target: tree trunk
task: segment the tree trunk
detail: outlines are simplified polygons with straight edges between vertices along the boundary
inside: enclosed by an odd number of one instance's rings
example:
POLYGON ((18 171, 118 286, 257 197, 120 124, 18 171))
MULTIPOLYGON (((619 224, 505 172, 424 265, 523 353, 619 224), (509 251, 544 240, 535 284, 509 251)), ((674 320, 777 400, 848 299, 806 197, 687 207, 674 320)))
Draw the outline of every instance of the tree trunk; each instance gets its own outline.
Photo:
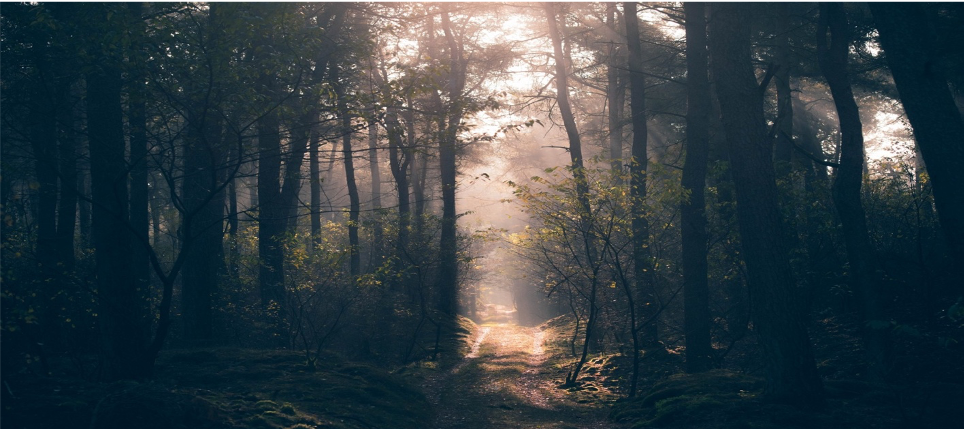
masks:
POLYGON ((630 104, 633 132, 630 187, 631 207, 631 221, 633 248, 633 267, 635 287, 638 294, 637 301, 640 305, 639 318, 647 322, 646 326, 637 327, 642 331, 644 343, 653 344, 658 343, 658 331, 657 316, 659 312, 659 306, 656 299, 654 266, 649 248, 649 224, 645 211, 647 192, 647 171, 648 163, 647 144, 648 136, 645 100, 645 77, 643 71, 642 49, 639 36, 636 2, 624 2, 627 44, 629 53, 630 87, 630 104))
MULTIPOLYGON (((129 55, 129 62, 132 72, 128 84, 128 121, 130 133, 129 137, 130 171, 130 220, 133 238, 132 249, 132 272, 136 283, 142 294, 147 295, 150 288, 151 269, 150 262, 149 234, 150 222, 148 210, 149 200, 148 178, 149 174, 146 105, 147 89, 144 83, 146 76, 145 51, 134 48, 129 55)), ((139 39, 146 36, 142 18, 143 3, 128 3, 127 6, 136 30, 132 37, 139 39)))
POLYGON ((398 227, 396 243, 396 255, 400 261, 405 261, 409 238, 410 212, 410 200, 409 189, 408 166, 411 160, 411 152, 403 147, 403 132, 398 120, 397 106, 388 106, 385 119, 389 143, 389 158, 390 168, 397 188, 398 204, 398 227))
POLYGON ((348 227, 350 260, 350 273, 353 278, 361 275, 361 262, 359 250, 359 237, 358 233, 359 225, 360 201, 355 176, 354 161, 352 149, 352 138, 351 116, 348 108, 344 85, 338 82, 338 74, 333 74, 332 79, 335 83, 336 92, 338 96, 338 112, 341 117, 341 123, 340 133, 343 141, 342 152, 344 160, 347 188, 350 202, 348 227))
POLYGON ((384 238, 383 227, 381 221, 381 210, 382 206, 381 199, 381 181, 379 165, 378 148, 378 133, 377 122, 373 119, 368 121, 368 133, 369 165, 371 180, 371 204, 373 213, 372 252, 369 271, 374 271, 382 262, 382 245, 384 238))
POLYGON ((916 142, 924 159, 932 184, 934 199, 942 229, 959 267, 964 266, 964 189, 961 185, 964 181, 964 121, 949 89, 937 47, 944 46, 934 28, 933 17, 929 16, 923 4, 913 3, 871 3, 870 7, 880 34, 879 38, 908 119, 913 129, 916 142))
POLYGON ((681 183, 683 187, 689 194, 689 199, 681 204, 681 217, 684 320, 686 371, 690 373, 702 372, 713 368, 713 351, 711 343, 708 276, 708 237, 706 229, 705 200, 704 191, 705 187, 709 152, 709 113, 711 109, 707 59, 705 5, 701 3, 684 3, 685 14, 687 81, 686 151, 681 183))
MULTIPOLYGON (((623 128, 623 114, 625 98, 625 79, 620 79, 622 74, 620 70, 626 67, 625 60, 616 40, 610 40, 609 63, 607 69, 607 101, 609 106, 608 113, 609 146, 611 169, 617 184, 622 184, 622 173, 623 159, 622 150, 623 128)), ((615 2, 607 4, 607 24, 615 33, 617 15, 615 2)))
POLYGON ((785 229, 778 204, 778 192, 775 182, 771 146, 767 141, 761 96, 751 63, 747 6, 739 4, 714 4, 710 25, 710 53, 729 151, 737 197, 737 214, 753 312, 754 326, 760 337, 767 374, 767 385, 764 393, 771 400, 807 406, 818 406, 823 404, 823 387, 816 368, 806 327, 806 309, 800 308, 797 292, 789 263, 789 253, 784 240, 785 229))
POLYGON ((259 270, 260 293, 262 310, 268 310, 273 306, 279 306, 284 303, 283 246, 283 237, 286 221, 284 217, 280 191, 281 157, 281 145, 280 126, 276 112, 266 112, 258 122, 258 147, 260 155, 258 163, 258 198, 259 216, 258 245, 261 262, 259 270))
POLYGON ((456 149, 463 108, 463 96, 466 68, 460 45, 456 41, 451 29, 449 14, 446 7, 441 16, 442 28, 448 45, 449 55, 449 80, 447 84, 449 105, 446 110, 447 116, 446 126, 440 130, 439 149, 440 174, 443 210, 441 225, 439 256, 439 272, 436 286, 439 294, 438 311, 448 316, 456 316, 458 309, 458 279, 456 187, 456 149))
POLYGON ((774 74, 774 81, 777 91, 777 128, 774 147, 774 156, 777 178, 786 182, 787 190, 792 185, 789 181, 791 172, 793 124, 793 114, 791 98, 790 75, 791 60, 788 34, 790 27, 789 16, 786 3, 778 3, 774 5, 776 9, 776 25, 774 33, 776 40, 776 60, 773 66, 777 68, 774 74))
MULTIPOLYGON (((92 236, 94 242, 96 283, 100 306, 98 320, 102 334, 104 361, 102 376, 107 380, 148 378, 152 373, 154 356, 147 353, 149 330, 145 297, 140 295, 132 271, 131 247, 132 237, 128 227, 128 183, 121 99, 121 72, 116 60, 102 53, 100 65, 87 75, 88 137, 90 142, 91 190, 93 203, 92 224, 92 236)), ((91 6, 92 11, 102 19, 109 6, 91 6)))
POLYGON ((188 118, 189 129, 184 150, 184 179, 182 183, 182 243, 191 242, 190 252, 183 267, 182 292, 185 338, 196 344, 206 344, 214 340, 214 298, 218 289, 219 273, 223 263, 224 180, 227 155, 223 142, 223 130, 218 103, 220 99, 221 89, 217 79, 227 66, 221 63, 220 44, 221 6, 212 3, 208 21, 207 50, 212 59, 206 64, 209 69, 204 71, 214 77, 204 81, 213 87, 199 88, 194 92, 209 95, 205 98, 193 101, 188 118))
POLYGON ((852 284, 860 296, 867 348, 870 379, 882 380, 887 367, 886 348, 886 333, 884 329, 872 326, 871 322, 879 322, 883 320, 876 268, 875 253, 868 230, 865 213, 861 200, 864 159, 864 143, 858 107, 853 94, 847 67, 851 38, 846 15, 842 5, 837 3, 821 3, 817 42, 819 64, 829 85, 836 109, 840 127, 841 141, 840 159, 833 185, 833 199, 842 227, 850 268, 849 273, 852 284))
POLYGON ((310 198, 310 213, 309 213, 311 233, 310 245, 312 248, 321 242, 321 197, 322 185, 321 181, 319 160, 321 136, 321 130, 316 126, 312 131, 311 139, 309 149, 309 176, 310 198))

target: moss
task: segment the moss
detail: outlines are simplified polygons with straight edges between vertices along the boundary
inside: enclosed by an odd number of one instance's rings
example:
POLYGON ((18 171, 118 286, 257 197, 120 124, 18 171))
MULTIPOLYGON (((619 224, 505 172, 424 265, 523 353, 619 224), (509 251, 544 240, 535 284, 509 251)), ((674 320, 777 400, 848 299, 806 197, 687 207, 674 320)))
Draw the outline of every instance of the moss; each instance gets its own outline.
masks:
POLYGON ((296 412, 293 406, 289 403, 285 403, 280 407, 279 411, 284 414, 291 416, 297 415, 296 414, 296 412))
POLYGON ((640 398, 618 402, 611 415, 615 420, 633 422, 635 427, 701 427, 705 424, 711 424, 711 427, 723 427, 730 421, 735 421, 750 408, 757 404, 756 398, 762 388, 761 380, 741 374, 728 371, 717 370, 699 374, 682 374, 671 376, 666 380, 658 383, 648 392, 640 398))
POLYGON ((278 408, 278 404, 276 402, 269 400, 259 400, 255 405, 256 408, 264 410, 275 410, 278 408))

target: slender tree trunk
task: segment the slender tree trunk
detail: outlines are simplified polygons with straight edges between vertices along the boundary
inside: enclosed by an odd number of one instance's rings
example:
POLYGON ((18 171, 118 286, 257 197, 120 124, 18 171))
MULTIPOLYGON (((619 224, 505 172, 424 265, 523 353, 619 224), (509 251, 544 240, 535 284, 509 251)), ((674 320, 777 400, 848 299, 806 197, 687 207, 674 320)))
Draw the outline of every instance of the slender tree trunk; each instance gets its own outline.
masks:
POLYGON ((766 396, 772 400, 807 406, 818 406, 823 404, 823 387, 816 368, 806 327, 806 309, 801 309, 789 261, 789 252, 783 239, 785 233, 780 211, 772 159, 772 147, 767 141, 761 96, 751 63, 748 21, 744 18, 750 14, 746 4, 715 4, 710 21, 710 55, 728 143, 737 199, 737 212, 744 258, 747 268, 754 326, 760 337, 767 374, 766 396))
POLYGON ((848 22, 842 5, 837 3, 821 3, 820 8, 820 17, 817 36, 818 60, 831 90, 840 126, 841 140, 841 151, 839 164, 833 185, 833 197, 835 206, 842 225, 850 268, 849 272, 852 284, 859 293, 861 298, 870 377, 876 380, 882 380, 887 365, 886 350, 886 334, 884 329, 874 328, 871 322, 879 322, 883 320, 874 249, 872 245, 861 200, 861 186, 863 178, 864 146, 860 116, 852 90, 847 66, 851 39, 848 22))
POLYGON ((79 173, 77 188, 79 193, 78 210, 78 219, 79 245, 82 249, 87 249, 92 247, 92 210, 90 202, 91 193, 89 164, 86 169, 82 167, 79 173))
POLYGON ((426 155, 421 151, 417 150, 416 143, 416 124, 415 119, 414 104, 411 98, 405 101, 408 108, 404 113, 405 121, 407 129, 407 144, 409 156, 411 158, 409 162, 411 171, 410 179, 412 190, 414 226, 414 230, 416 237, 422 237, 424 228, 424 218, 426 202, 426 194, 425 190, 428 164, 426 155))
POLYGON ((396 243, 396 256, 402 261, 406 260, 405 255, 408 246, 410 218, 410 202, 408 168, 411 158, 411 152, 405 149, 402 142, 403 134, 398 118, 397 107, 389 106, 385 117, 389 144, 389 158, 390 168, 396 185, 398 198, 398 229, 396 243))
MULTIPOLYGON (((622 183, 623 156, 622 151, 623 129, 623 114, 625 98, 625 79, 620 79, 622 74, 620 70, 626 68, 625 59, 622 55, 622 51, 618 46, 616 40, 610 40, 609 63, 607 69, 607 99, 609 107, 608 112, 609 146, 611 168, 618 185, 622 183)), ((607 4, 607 25, 615 32, 617 27, 616 23, 617 15, 615 2, 607 4)))
POLYGON ((786 3, 778 3, 774 5, 777 15, 776 20, 777 24, 774 32, 776 40, 776 55, 774 80, 777 91, 777 105, 778 109, 777 118, 778 122, 774 148, 774 156, 776 171, 778 179, 785 181, 788 188, 792 185, 789 181, 791 170, 792 141, 793 131, 793 114, 791 98, 790 75, 791 59, 790 61, 789 32, 790 26, 788 8, 786 3))
MULTIPOLYGON (((150 222, 148 210, 149 200, 148 178, 149 174, 146 107, 147 88, 144 82, 146 76, 145 52, 139 49, 133 49, 128 57, 132 75, 128 82, 128 121, 130 133, 129 137, 130 171, 130 220, 133 238, 132 249, 132 272, 140 294, 147 295, 150 287, 151 270, 150 263, 149 234, 150 222)), ((136 32, 132 37, 139 38, 146 37, 145 30, 141 16, 143 9, 143 3, 128 3, 128 10, 135 25, 136 32)))
POLYGON ((338 95, 338 110, 341 117, 342 154, 344 159, 346 180, 350 203, 349 212, 348 230, 350 251, 350 273, 354 278, 361 274, 361 262, 359 250, 359 237, 358 233, 359 225, 360 201, 355 177, 354 160, 352 149, 352 138, 351 116, 347 106, 347 100, 343 86, 337 83, 337 74, 333 78, 336 83, 336 91, 338 95))
POLYGON ((312 132, 309 150, 309 176, 310 198, 310 215, 311 238, 309 241, 311 248, 320 243, 321 237, 321 195, 322 187, 319 162, 321 135, 320 137, 321 130, 315 127, 312 132))
MULTIPOLYGON (((39 272, 45 275, 53 275, 57 270, 57 212, 58 190, 57 115, 57 110, 50 99, 52 90, 42 84, 38 84, 31 104, 28 118, 30 130, 30 144, 33 151, 37 189, 37 201, 36 220, 37 242, 36 249, 39 272)), ((45 53, 39 48, 34 47, 35 55, 41 58, 45 53)), ((41 64, 39 74, 46 75, 41 64)))
POLYGON ((647 168, 648 164, 647 143, 648 136, 645 100, 645 78, 642 67, 642 48, 639 38, 638 21, 635 2, 624 2, 627 43, 629 54, 630 86, 630 103, 633 131, 633 137, 630 184, 634 278, 640 307, 639 318, 648 322, 647 326, 641 327, 644 343, 654 344, 658 343, 658 331, 657 316, 659 312, 659 306, 656 299, 654 266, 649 248, 649 225, 645 210, 647 191, 647 168))
MULTIPOLYGON (((78 192, 77 150, 79 137, 75 126, 80 116, 76 110, 72 107, 64 109, 61 113, 60 125, 62 129, 59 146, 60 168, 60 198, 58 206, 57 235, 57 256, 58 262, 64 270, 70 270, 74 268, 75 256, 74 249, 77 218, 78 192)), ((75 97, 79 99, 79 94, 75 94, 74 89, 78 86, 71 82, 65 89, 68 101, 72 101, 75 97)))
POLYGON ((880 34, 880 43, 883 48, 905 111, 914 132, 915 140, 925 161, 932 184, 934 199, 942 229, 959 267, 964 266, 964 189, 961 185, 964 181, 964 121, 947 84, 938 47, 943 46, 934 26, 934 17, 928 15, 925 5, 918 3, 871 3, 870 7, 880 34))
POLYGON ((689 199, 681 204, 681 218, 684 319, 686 371, 690 373, 702 372, 713 368, 713 351, 711 343, 708 276, 708 235, 706 230, 705 199, 704 193, 709 153, 709 113, 711 109, 707 59, 705 5, 701 3, 684 3, 685 17, 687 76, 687 95, 688 107, 686 125, 686 152, 682 176, 682 186, 689 194, 689 199))
POLYGON ((373 214, 372 251, 370 266, 370 270, 373 270, 382 263, 382 245, 384 238, 383 227, 381 223, 381 210, 382 206, 381 199, 381 179, 379 166, 378 147, 378 130, 376 121, 373 119, 368 121, 368 133, 369 165, 371 180, 371 202, 373 214))
POLYGON ((284 303, 285 290, 283 268, 283 235, 286 223, 283 213, 280 189, 281 159, 281 143, 280 126, 276 112, 265 113, 258 123, 258 146, 260 155, 258 163, 258 186, 259 228, 258 232, 260 264, 259 272, 261 305, 263 310, 268 310, 273 306, 279 306, 284 303))

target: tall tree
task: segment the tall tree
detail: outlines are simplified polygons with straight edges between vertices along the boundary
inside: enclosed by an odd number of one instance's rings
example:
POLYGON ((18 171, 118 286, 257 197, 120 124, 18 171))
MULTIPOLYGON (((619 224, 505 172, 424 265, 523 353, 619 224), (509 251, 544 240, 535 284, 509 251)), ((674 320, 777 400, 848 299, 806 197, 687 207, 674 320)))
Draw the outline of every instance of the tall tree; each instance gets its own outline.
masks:
POLYGON ((589 307, 581 356, 566 378, 566 385, 575 383, 582 368, 586 361, 590 342, 592 341, 599 309, 596 303, 598 278, 597 252, 595 247, 592 226, 592 206, 589 198, 590 190, 585 170, 581 138, 575 120, 569 97, 569 58, 564 52, 562 44, 562 36, 557 19, 556 5, 547 2, 544 7, 551 42, 553 47, 554 69, 554 76, 556 91, 556 100, 569 143, 570 167, 575 184, 576 198, 578 206, 580 246, 588 267, 592 267, 589 283, 588 302, 589 307))
POLYGON ((713 365, 713 351, 711 343, 708 276, 708 235, 706 230, 705 195, 706 178, 709 152, 709 114, 711 110, 707 52, 705 4, 692 2, 684 4, 686 41, 687 87, 686 152, 681 182, 690 197, 680 205, 681 216, 683 287, 686 372, 694 373, 710 370, 713 365))
POLYGON ((941 227, 959 266, 964 266, 964 187, 960 186, 964 181, 964 120, 949 88, 941 57, 941 39, 935 28, 935 14, 924 3, 870 3, 879 34, 879 39, 905 111, 932 182, 932 187, 941 227))
MULTIPOLYGON (((626 67, 626 60, 623 54, 623 50, 616 39, 609 41, 609 62, 607 66, 607 93, 608 115, 609 147, 610 164, 616 179, 621 183, 622 179, 623 159, 622 151, 623 129, 624 122, 623 117, 626 81, 623 71, 626 67)), ((615 34, 617 25, 617 18, 616 3, 607 3, 607 25, 615 34)))
POLYGON ((348 223, 350 266, 350 274, 355 277, 361 274, 361 264, 358 233, 359 227, 360 203, 358 188, 355 178, 354 158, 352 146, 352 116, 348 106, 347 94, 344 82, 339 82, 340 72, 339 67, 332 67, 332 78, 337 96, 337 110, 341 120, 341 126, 338 131, 342 139, 342 152, 348 193, 350 202, 348 223))
POLYGON ((120 39, 121 35, 109 25, 122 17, 109 5, 90 5, 87 10, 92 27, 90 44, 97 65, 87 75, 87 131, 90 144, 91 182, 91 197, 93 201, 92 227, 95 255, 97 295, 100 301, 99 318, 104 356, 103 377, 107 379, 142 379, 151 376, 154 357, 148 351, 149 329, 146 297, 140 294, 132 271, 131 254, 132 236, 129 229, 128 176, 125 141, 123 132, 122 85, 119 52, 108 50, 104 39, 120 39), (109 24, 102 27, 96 24, 102 22, 109 24))
POLYGON ((627 45, 629 54, 630 96, 631 121, 633 130, 632 155, 630 169, 631 224, 633 247, 633 271, 640 309, 640 318, 647 324, 642 329, 645 343, 654 344, 658 341, 657 317, 659 310, 656 298, 654 268, 649 245, 650 237, 649 224, 646 214, 648 155, 648 128, 647 130, 645 79, 636 3, 624 2, 627 45))
MULTIPOLYGON (((461 126, 463 112, 465 108, 464 91, 466 80, 466 61, 463 54, 463 46, 453 31, 448 5, 444 5, 441 15, 441 25, 449 56, 447 64, 448 79, 444 86, 449 105, 437 113, 445 118, 439 121, 439 160, 443 211, 442 215, 439 254, 439 271, 436 286, 438 293, 438 310, 445 315, 454 316, 458 310, 458 267, 456 191, 456 177, 457 173, 456 152, 458 140, 458 133, 461 126)), ((436 91, 434 96, 438 99, 440 94, 436 91)))
POLYGON ((806 326, 806 308, 801 308, 789 261, 789 253, 784 239, 785 229, 778 204, 778 193, 772 159, 772 143, 768 141, 761 96, 751 63, 750 30, 746 18, 750 8, 744 4, 718 4, 713 7, 709 23, 709 52, 728 145, 737 199, 737 215, 753 312, 754 326, 760 336, 767 373, 766 396, 773 400, 802 405, 815 406, 823 404, 823 387, 817 372, 806 326))
POLYGON ((864 160, 864 143, 858 106, 852 91, 848 69, 848 60, 851 42, 850 27, 842 4, 836 3, 821 3, 817 37, 818 61, 830 88, 839 121, 841 142, 839 162, 833 184, 833 200, 842 225, 850 269, 849 273, 851 282, 860 295, 870 369, 869 373, 872 378, 879 380, 883 377, 886 363, 885 352, 886 331, 877 326, 882 319, 881 302, 874 249, 869 235, 865 213, 861 200, 864 160))

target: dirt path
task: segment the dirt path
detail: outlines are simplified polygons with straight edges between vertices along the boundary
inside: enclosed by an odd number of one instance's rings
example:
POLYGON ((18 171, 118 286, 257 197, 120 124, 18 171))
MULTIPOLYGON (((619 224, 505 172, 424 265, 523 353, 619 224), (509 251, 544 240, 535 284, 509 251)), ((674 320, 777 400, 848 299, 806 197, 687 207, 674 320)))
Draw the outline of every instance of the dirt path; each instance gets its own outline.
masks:
POLYGON ((436 429, 461 428, 569 428, 618 428, 606 419, 609 407, 583 399, 571 392, 557 387, 562 376, 544 346, 545 332, 535 328, 522 327, 509 323, 482 325, 475 335, 470 353, 450 371, 425 383, 429 399, 436 407, 438 414, 433 426, 436 429))

